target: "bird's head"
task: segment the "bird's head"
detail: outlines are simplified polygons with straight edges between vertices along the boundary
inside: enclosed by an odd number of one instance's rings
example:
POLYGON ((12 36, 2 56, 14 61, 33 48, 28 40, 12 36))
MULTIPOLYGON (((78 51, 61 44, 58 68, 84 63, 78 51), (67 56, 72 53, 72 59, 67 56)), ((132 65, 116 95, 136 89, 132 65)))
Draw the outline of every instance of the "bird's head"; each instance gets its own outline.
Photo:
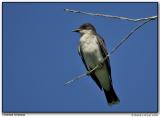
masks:
POLYGON ((90 23, 86 23, 82 25, 77 29, 73 30, 73 32, 79 32, 82 36, 84 34, 91 33, 95 34, 96 32, 96 31, 95 27, 91 24, 90 23))

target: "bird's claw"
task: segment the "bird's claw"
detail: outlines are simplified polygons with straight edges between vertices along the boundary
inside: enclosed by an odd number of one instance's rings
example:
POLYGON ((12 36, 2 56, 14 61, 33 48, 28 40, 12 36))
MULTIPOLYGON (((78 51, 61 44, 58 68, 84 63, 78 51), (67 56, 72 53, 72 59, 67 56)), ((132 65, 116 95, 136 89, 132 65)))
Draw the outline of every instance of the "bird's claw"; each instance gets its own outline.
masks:
POLYGON ((101 62, 98 64, 98 68, 101 69, 103 67, 104 63, 105 62, 101 62))

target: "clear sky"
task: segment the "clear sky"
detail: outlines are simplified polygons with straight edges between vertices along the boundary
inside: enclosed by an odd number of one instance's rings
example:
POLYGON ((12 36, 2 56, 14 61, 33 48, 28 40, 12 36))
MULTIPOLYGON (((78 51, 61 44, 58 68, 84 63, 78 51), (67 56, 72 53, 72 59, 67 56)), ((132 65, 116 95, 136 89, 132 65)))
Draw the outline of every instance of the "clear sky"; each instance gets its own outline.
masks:
POLYGON ((106 101, 104 94, 99 89, 90 77, 86 77, 67 86, 64 86, 64 83, 72 78, 85 72, 85 68, 77 52, 77 46, 79 42, 79 36, 77 33, 73 33, 72 30, 78 27, 82 24, 88 22, 92 23, 96 27, 97 31, 105 40, 109 52, 122 38, 128 34, 131 29, 139 23, 137 23, 100 17, 96 17, 72 13, 64 12, 64 8, 100 13, 122 16, 133 18, 139 18, 157 15, 157 3, 3 3, 3 111, 6 112, 156 112, 157 110, 157 42, 157 20, 152 21, 144 26, 131 36, 129 40, 123 45, 110 57, 111 65, 113 86, 120 100, 120 104, 112 106, 109 106, 106 101))

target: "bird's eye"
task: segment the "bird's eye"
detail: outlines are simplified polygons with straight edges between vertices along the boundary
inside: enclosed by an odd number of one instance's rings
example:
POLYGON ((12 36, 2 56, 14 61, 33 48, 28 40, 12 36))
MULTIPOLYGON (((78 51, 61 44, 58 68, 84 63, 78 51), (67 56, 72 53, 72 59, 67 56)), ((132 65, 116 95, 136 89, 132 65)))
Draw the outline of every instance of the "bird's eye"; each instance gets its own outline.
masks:
POLYGON ((82 29, 86 29, 87 27, 86 26, 82 26, 82 29))

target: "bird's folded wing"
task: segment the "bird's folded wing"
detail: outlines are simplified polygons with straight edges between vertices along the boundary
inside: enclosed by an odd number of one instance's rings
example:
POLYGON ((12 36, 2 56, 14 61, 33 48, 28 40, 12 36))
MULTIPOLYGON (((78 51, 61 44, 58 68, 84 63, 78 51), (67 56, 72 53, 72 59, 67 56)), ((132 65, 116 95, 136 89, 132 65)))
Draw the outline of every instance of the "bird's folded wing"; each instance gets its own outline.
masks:
MULTIPOLYGON (((97 38, 99 47, 100 47, 102 54, 103 58, 105 58, 108 54, 107 50, 105 46, 106 46, 105 43, 104 39, 98 35, 97 38)), ((109 74, 111 82, 112 81, 111 78, 112 78, 111 75, 111 70, 110 61, 109 57, 108 57, 105 62, 106 63, 106 67, 107 67, 109 74)))

